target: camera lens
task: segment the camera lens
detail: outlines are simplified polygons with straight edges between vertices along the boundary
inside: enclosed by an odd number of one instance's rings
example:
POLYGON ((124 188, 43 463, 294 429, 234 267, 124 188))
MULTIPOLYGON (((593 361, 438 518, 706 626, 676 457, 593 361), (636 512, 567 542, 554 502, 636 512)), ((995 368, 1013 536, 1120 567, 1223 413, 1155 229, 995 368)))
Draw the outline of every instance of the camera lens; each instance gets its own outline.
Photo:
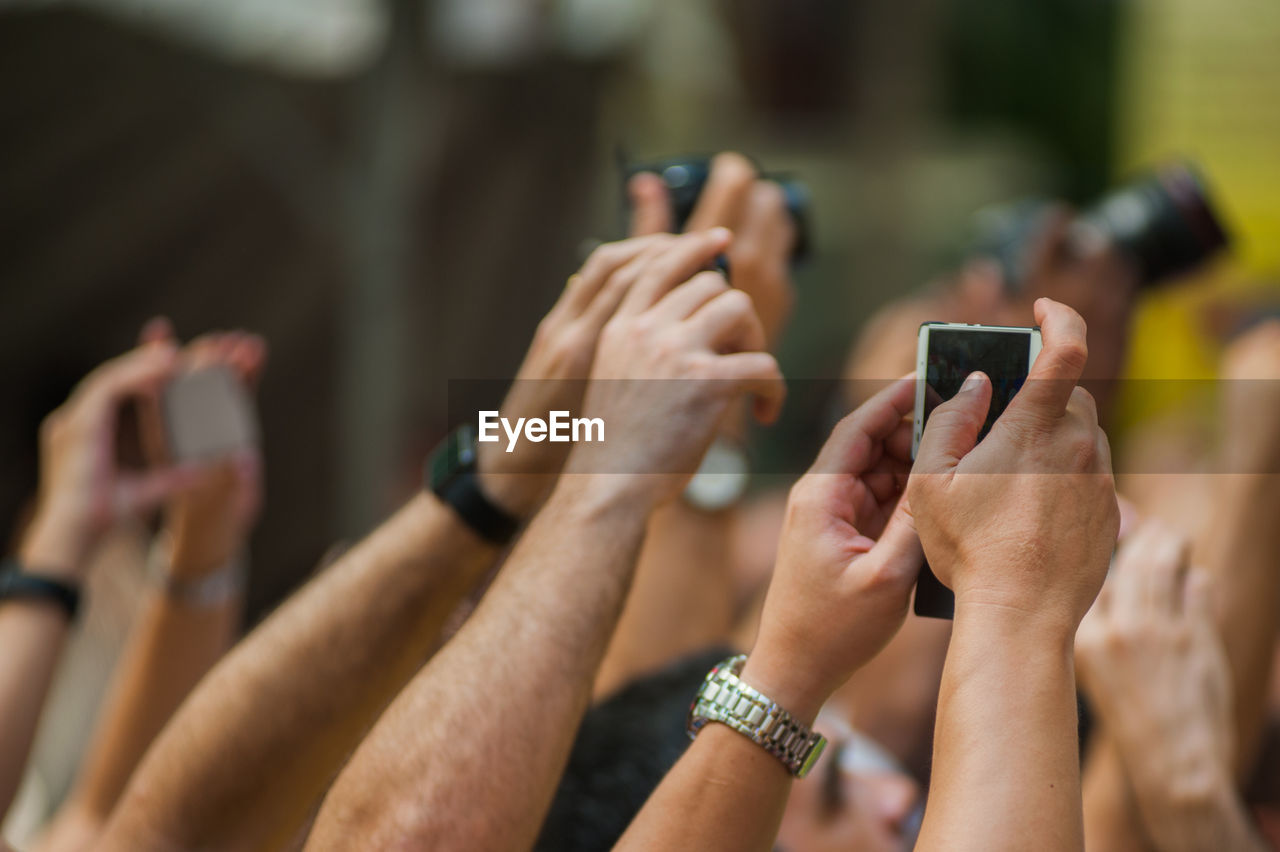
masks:
POLYGON ((1225 248, 1230 241, 1209 200, 1203 181, 1188 163, 1173 163, 1108 195, 1081 217, 1081 226, 1098 230, 1137 263, 1144 286, 1186 273, 1198 267, 1225 248))

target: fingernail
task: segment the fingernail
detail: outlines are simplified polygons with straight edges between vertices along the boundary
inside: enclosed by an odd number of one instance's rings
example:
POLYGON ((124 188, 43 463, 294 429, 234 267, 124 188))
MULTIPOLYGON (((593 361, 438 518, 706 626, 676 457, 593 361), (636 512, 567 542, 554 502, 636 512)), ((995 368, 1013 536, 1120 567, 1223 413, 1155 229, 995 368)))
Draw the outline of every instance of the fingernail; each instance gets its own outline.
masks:
POLYGON ((711 237, 717 241, 727 241, 731 239, 732 235, 731 231, 724 227, 716 227, 711 229, 709 233, 711 237))
POLYGON ((983 380, 983 372, 975 371, 966 378, 960 389, 960 393, 968 393, 977 390, 983 380))

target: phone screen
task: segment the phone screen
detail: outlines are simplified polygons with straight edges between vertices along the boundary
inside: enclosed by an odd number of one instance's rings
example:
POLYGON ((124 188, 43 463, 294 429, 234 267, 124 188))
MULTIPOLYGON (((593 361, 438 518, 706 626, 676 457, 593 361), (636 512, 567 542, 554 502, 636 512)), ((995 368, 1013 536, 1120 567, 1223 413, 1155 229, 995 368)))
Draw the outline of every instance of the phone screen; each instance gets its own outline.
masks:
MULTIPOLYGON (((985 437, 996 420, 1025 382, 1032 362, 1039 349, 1038 330, 1028 328, 1001 330, 978 327, 955 327, 929 324, 921 328, 925 349, 919 353, 918 374, 924 377, 923 392, 917 396, 917 443, 930 414, 939 405, 955 396, 969 374, 980 370, 990 378, 993 398, 978 440, 985 437)), ((917 583, 913 610, 919 615, 941 618, 953 618, 955 602, 952 592, 939 581, 925 561, 917 583)))
POLYGON ((956 395, 967 376, 980 369, 990 378, 993 390, 990 409, 979 438, 983 438, 1024 382, 1029 370, 1030 331, 1021 332, 935 328, 930 330, 925 373, 926 385, 922 425, 936 406, 956 395))
POLYGON ((212 366, 187 373, 172 381, 162 394, 162 407, 169 451, 174 461, 187 461, 213 458, 257 445, 258 435, 253 402, 237 378, 224 366, 212 366))

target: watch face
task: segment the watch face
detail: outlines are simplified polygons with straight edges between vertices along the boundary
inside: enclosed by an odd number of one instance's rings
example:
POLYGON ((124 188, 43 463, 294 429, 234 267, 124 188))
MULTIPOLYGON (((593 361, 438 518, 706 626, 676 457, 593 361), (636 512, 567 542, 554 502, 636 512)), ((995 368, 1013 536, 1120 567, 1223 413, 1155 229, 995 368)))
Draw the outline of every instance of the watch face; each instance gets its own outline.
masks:
POLYGON ((684 497, 694 507, 710 511, 727 508, 737 502, 745 493, 749 479, 749 471, 746 456, 742 451, 722 441, 717 441, 711 445, 703 459, 698 471, 686 487, 684 497))

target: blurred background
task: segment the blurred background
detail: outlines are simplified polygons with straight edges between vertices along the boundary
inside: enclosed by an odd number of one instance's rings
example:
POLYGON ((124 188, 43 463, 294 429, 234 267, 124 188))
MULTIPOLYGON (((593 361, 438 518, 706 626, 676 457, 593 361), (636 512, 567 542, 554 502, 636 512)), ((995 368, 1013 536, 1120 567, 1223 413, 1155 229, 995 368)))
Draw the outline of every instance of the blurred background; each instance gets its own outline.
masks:
MULTIPOLYGON (((781 356, 787 375, 834 383, 853 336, 874 310, 952 268, 963 258, 978 207, 1030 195, 1087 203, 1135 170, 1177 155, 1198 161, 1235 241, 1233 256, 1194 280, 1159 290, 1142 304, 1129 374, 1147 379, 1211 377, 1218 345, 1241 317, 1274 299, 1280 256, 1280 6, 1269 0, 427 0, 97 0, 0 4, 0 349, 6 393, 0 411, 0 504, 6 518, 20 518, 36 486, 36 427, 90 367, 130 347, 146 318, 167 314, 183 336, 238 325, 266 335, 272 356, 260 394, 269 498, 254 546, 249 618, 254 621, 311 572, 333 541, 358 536, 419 485, 420 461, 447 429, 449 380, 510 378, 539 319, 583 256, 585 240, 622 235, 619 159, 738 149, 812 187, 814 258, 797 273, 798 308, 781 356)), ((769 437, 766 452, 810 458, 813 446, 784 432, 769 437)), ((1120 400, 1129 416, 1177 401, 1139 394, 1120 400)))

